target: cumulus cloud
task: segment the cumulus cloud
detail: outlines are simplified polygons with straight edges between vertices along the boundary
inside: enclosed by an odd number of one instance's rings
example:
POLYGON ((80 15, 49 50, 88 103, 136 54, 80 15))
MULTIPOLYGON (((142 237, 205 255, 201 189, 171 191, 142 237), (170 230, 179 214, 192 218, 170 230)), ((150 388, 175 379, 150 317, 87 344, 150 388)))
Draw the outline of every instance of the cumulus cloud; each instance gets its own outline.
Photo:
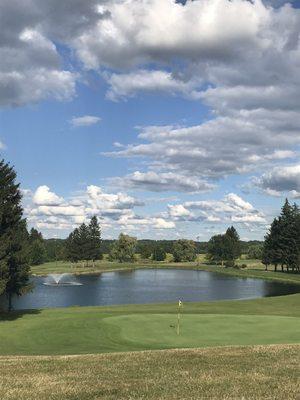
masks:
POLYGON ((110 75, 106 74, 106 79, 109 86, 106 96, 109 99, 115 101, 117 100, 135 96, 136 93, 141 92, 164 92, 168 94, 174 95, 178 94, 191 99, 200 99, 200 93, 197 89, 201 84, 201 80, 195 78, 186 80, 184 77, 177 76, 169 72, 161 70, 139 70, 124 74, 118 74, 114 73, 110 75))
POLYGON ((85 116, 77 117, 73 117, 70 121, 73 127, 77 127, 90 126, 94 125, 100 122, 101 120, 101 118, 96 116, 86 115, 85 116))
POLYGON ((85 221, 86 223, 91 216, 97 215, 101 222, 101 226, 106 232, 110 230, 121 230, 132 231, 137 233, 146 232, 152 230, 162 230, 175 228, 175 222, 170 219, 160 215, 152 215, 142 216, 135 213, 134 208, 144 206, 143 202, 125 193, 106 193, 100 187, 93 185, 87 186, 85 191, 79 193, 70 198, 65 199, 54 193, 48 186, 44 185, 37 188, 33 194, 30 190, 23 191, 24 199, 24 209, 29 223, 40 229, 53 230, 62 230, 69 231, 85 221))
POLYGON ((33 196, 33 201, 35 205, 42 206, 60 206, 63 202, 64 200, 53 192, 51 192, 49 187, 45 185, 38 187, 33 196))
POLYGON ((63 1, 54 0, 50 2, 34 0, 3 0, 0 4, 0 55, 1 59, 0 72, 0 106, 18 106, 32 102, 36 102, 51 97, 60 100, 67 100, 75 96, 75 86, 78 75, 72 68, 68 69, 63 67, 63 61, 56 45, 57 43, 70 47, 70 41, 77 37, 103 17, 102 12, 98 8, 102 1, 96 0, 87 0, 83 2, 79 0, 63 1))
POLYGON ((279 196, 283 194, 289 195, 294 198, 300 198, 300 164, 294 164, 296 165, 279 166, 274 168, 270 171, 263 174, 259 179, 255 180, 255 185, 263 189, 267 194, 275 196, 279 196))
MULTIPOLYGON (((112 2, 110 18, 102 21, 97 25, 98 36, 90 34, 85 36, 77 50, 86 64, 95 67, 113 67, 117 69, 132 68, 130 72, 109 75, 108 81, 110 85, 108 96, 115 99, 134 95, 137 91, 163 90, 169 93, 178 93, 186 95, 187 91, 212 109, 211 119, 195 126, 152 126, 142 129, 139 135, 140 143, 128 146, 107 155, 121 157, 138 157, 150 164, 150 170, 142 173, 146 175, 155 169, 156 173, 177 173, 206 181, 223 178, 231 174, 240 174, 265 170, 285 159, 294 159, 298 154, 293 150, 299 144, 300 116, 299 42, 300 26, 300 10, 286 4, 273 8, 274 2, 263 3, 258 0, 253 2, 220 0, 188 1, 184 5, 170 1, 151 0, 146 4, 138 0, 130 0, 117 7, 112 2), (161 66, 160 70, 135 69, 150 63, 161 66), (130 21, 134 19, 142 23, 122 25, 121 20, 130 21)), ((134 176, 128 178, 132 185, 138 185, 134 176)))
POLYGON ((213 190, 216 186, 196 177, 177 173, 167 172, 166 173, 162 172, 149 171, 144 173, 136 170, 135 172, 124 177, 111 179, 112 184, 129 188, 141 189, 156 192, 168 191, 191 192, 205 192, 213 190))
POLYGON ((169 205, 168 208, 169 215, 178 221, 200 221, 212 223, 224 223, 261 224, 265 225, 267 221, 264 214, 253 207, 253 205, 234 193, 230 193, 221 200, 212 200, 188 201, 182 204, 173 205, 169 205))

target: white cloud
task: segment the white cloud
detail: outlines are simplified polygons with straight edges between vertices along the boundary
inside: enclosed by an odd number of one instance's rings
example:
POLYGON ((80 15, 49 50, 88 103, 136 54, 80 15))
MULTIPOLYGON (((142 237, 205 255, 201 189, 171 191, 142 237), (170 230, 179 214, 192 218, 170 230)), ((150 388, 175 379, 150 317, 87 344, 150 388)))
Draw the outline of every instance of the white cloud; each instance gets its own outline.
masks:
POLYGON ((261 188, 268 194, 276 197, 285 194, 291 197, 296 198, 300 198, 300 164, 293 164, 295 165, 279 166, 274 168, 270 171, 265 173, 258 179, 254 181, 255 185, 261 188))
POLYGON ((101 121, 101 118, 96 116, 86 115, 85 116, 77 117, 73 117, 70 121, 73 127, 78 127, 95 125, 101 121))
POLYGON ((194 192, 206 192, 214 189, 215 185, 193 176, 184 175, 179 173, 165 172, 159 172, 151 171, 145 172, 135 171, 135 172, 124 177, 111 179, 111 183, 120 186, 127 188, 132 188, 152 191, 156 192, 167 191, 194 192))
POLYGON ((171 217, 182 217, 191 216, 191 212, 181 204, 177 205, 168 205, 169 213, 171 217))
POLYGON ((70 231, 80 224, 87 221, 92 215, 97 215, 100 220, 101 226, 105 232, 110 231, 130 230, 139 234, 145 232, 166 229, 171 229, 175 228, 175 222, 165 217, 158 215, 139 216, 133 210, 137 207, 142 207, 145 203, 125 193, 105 193, 100 187, 93 185, 87 186, 85 191, 79 193, 69 199, 65 199, 50 190, 48 186, 44 185, 38 188, 33 195, 29 190, 23 191, 24 197, 24 210, 29 223, 41 229, 70 231))
POLYGON ((246 201, 236 194, 230 193, 221 200, 189 201, 179 205, 171 206, 169 204, 169 213, 175 220, 190 221, 196 221, 194 222, 202 221, 212 223, 226 223, 261 224, 266 225, 266 220, 265 215, 261 212, 255 209, 252 204, 246 201))
POLYGON ((200 98, 200 94, 197 90, 201 83, 201 81, 196 79, 187 80, 183 77, 177 76, 169 72, 160 70, 139 70, 124 74, 115 74, 105 75, 106 79, 110 87, 106 95, 108 99, 116 101, 123 98, 132 97, 139 92, 164 92, 172 95, 179 94, 192 99, 200 98))
POLYGON ((62 204, 64 200, 60 197, 55 194, 55 193, 51 192, 49 187, 45 185, 38 187, 33 196, 33 203, 39 206, 58 206, 62 204))

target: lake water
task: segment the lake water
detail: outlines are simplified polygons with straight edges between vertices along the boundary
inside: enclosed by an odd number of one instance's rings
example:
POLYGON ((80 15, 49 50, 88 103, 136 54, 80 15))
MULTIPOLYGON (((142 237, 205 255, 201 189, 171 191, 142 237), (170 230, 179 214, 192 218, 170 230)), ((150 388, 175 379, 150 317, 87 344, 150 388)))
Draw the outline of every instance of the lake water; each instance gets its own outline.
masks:
MULTIPOLYGON (((300 286, 256 279, 231 277, 209 272, 189 270, 171 269, 166 270, 160 269, 142 269, 129 271, 103 273, 99 275, 83 275, 76 277, 77 281, 83 285, 71 286, 45 286, 46 277, 33 277, 34 288, 32 292, 19 298, 14 298, 13 303, 14 309, 27 309, 76 306, 84 306, 155 303, 182 301, 205 301, 229 299, 245 299, 292 294, 300 291, 300 286)), ((0 307, 5 305, 5 299, 1 298, 0 307)))

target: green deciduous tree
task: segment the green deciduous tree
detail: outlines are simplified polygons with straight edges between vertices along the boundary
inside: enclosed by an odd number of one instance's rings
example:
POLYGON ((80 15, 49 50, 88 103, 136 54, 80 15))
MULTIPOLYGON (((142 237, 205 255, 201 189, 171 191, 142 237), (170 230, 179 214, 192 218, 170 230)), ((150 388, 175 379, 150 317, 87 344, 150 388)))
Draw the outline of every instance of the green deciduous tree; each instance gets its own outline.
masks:
POLYGON ((219 263, 230 265, 234 265, 235 260, 241 255, 241 248, 239 236, 235 228, 233 227, 228 228, 225 234, 221 235, 216 235, 211 238, 208 244, 207 258, 212 261, 219 263))
POLYGON ((130 262, 134 261, 134 258, 136 249, 137 239, 128 235, 121 233, 119 236, 118 240, 113 243, 109 256, 110 260, 117 260, 120 262, 130 262))
POLYGON ((29 277, 28 246, 28 234, 26 226, 26 222, 23 218, 23 211, 21 205, 21 194, 19 188, 19 184, 16 183, 16 174, 13 168, 2 160, 0 163, 0 292, 6 294, 9 302, 9 311, 12 307, 12 299, 14 295, 20 296, 30 289, 29 277))
POLYGON ((182 262, 195 261, 196 257, 196 249, 194 241, 191 240, 181 239, 179 240, 178 240, 174 243, 173 248, 172 254, 175 262, 182 262))

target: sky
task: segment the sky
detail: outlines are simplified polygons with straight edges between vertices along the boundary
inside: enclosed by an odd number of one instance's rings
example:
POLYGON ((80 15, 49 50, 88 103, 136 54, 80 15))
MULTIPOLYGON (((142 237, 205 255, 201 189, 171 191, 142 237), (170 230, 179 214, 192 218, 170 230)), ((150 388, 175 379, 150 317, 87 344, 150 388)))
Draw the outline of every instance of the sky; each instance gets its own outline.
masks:
POLYGON ((23 208, 29 227, 36 227, 46 237, 65 237, 76 227, 96 214, 99 219, 103 238, 116 238, 121 231, 139 238, 208 240, 212 235, 224 232, 228 226, 234 225, 243 240, 262 239, 272 220, 279 212, 285 198, 298 203, 300 196, 300 1, 268 0, 190 0, 184 1, 164 0, 0 0, 0 156, 16 168, 23 196, 23 208))

